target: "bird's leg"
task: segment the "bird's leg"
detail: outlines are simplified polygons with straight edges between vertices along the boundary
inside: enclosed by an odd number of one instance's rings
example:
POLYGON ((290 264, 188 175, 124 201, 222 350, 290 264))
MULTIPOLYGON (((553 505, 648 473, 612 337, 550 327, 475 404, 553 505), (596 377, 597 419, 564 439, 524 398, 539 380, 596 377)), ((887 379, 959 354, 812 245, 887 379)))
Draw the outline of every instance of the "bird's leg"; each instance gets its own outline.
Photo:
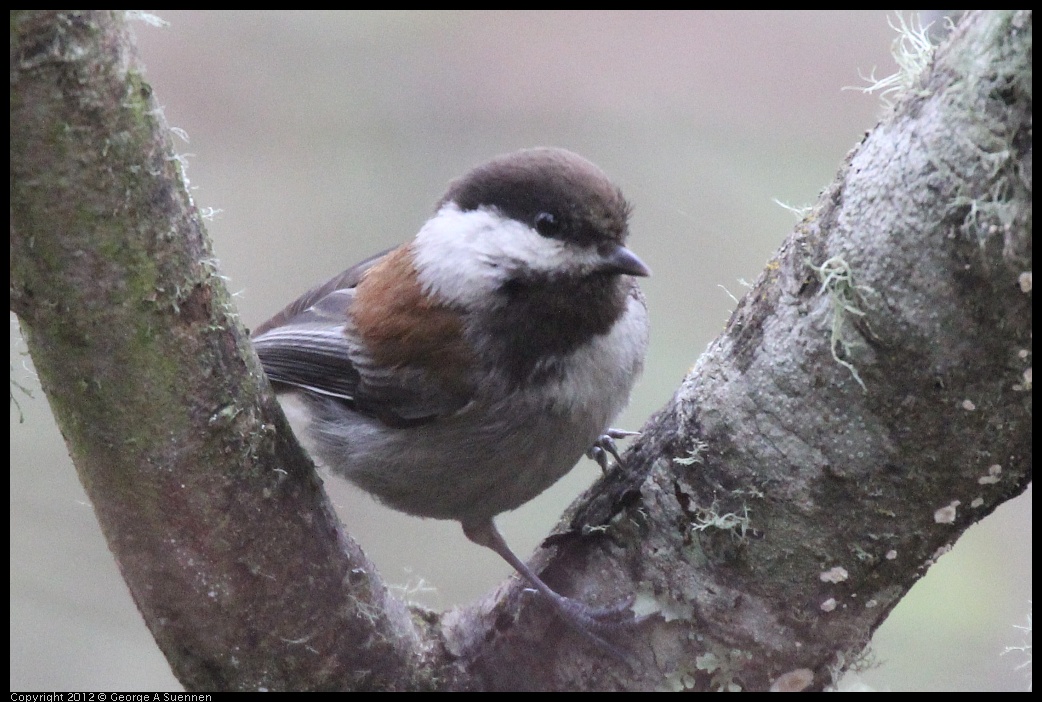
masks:
POLYGON ((497 553, 513 567, 544 597, 553 605, 559 616, 575 629, 600 647, 623 659, 629 659, 626 654, 599 636, 596 632, 615 630, 638 622, 630 608, 634 600, 632 595, 615 606, 602 608, 592 607, 580 601, 563 596, 551 588, 511 551, 491 518, 483 521, 462 523, 464 533, 472 542, 489 548, 497 553))
POLYGON ((586 455, 597 462, 605 475, 608 471, 608 456, 613 457, 619 467, 623 465, 615 439, 639 436, 640 432, 633 432, 619 429, 609 428, 594 443, 588 451, 586 455))

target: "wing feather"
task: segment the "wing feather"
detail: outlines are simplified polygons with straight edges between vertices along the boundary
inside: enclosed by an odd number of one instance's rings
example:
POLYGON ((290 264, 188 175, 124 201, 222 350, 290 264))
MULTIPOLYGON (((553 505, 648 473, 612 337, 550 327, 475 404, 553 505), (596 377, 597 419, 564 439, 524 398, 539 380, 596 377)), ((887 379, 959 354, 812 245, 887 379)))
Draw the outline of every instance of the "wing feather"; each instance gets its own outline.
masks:
MULTIPOLYGON (((386 259, 382 253, 337 276, 306 294, 257 329, 252 341, 266 373, 274 384, 295 387, 311 393, 338 400, 359 413, 377 418, 391 426, 416 426, 453 413, 467 405, 473 394, 471 387, 454 376, 451 383, 438 382, 445 376, 422 359, 402 358, 400 362, 389 364, 367 347, 349 311, 365 274, 386 259)), ((390 338, 381 340, 386 345, 400 341, 390 338)), ((439 344, 440 338, 431 338, 430 344, 439 344)))

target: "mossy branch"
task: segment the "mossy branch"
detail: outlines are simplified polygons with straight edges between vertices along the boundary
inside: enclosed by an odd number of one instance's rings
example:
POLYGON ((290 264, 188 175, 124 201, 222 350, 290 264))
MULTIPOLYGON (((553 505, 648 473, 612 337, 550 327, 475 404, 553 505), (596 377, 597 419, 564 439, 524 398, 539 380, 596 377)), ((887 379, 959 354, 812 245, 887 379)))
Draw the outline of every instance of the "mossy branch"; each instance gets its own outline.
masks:
POLYGON ((269 393, 220 277, 158 109, 138 66, 120 13, 14 10, 11 25, 11 298, 43 385, 107 539, 140 610, 178 677, 189 689, 523 689, 820 689, 856 657, 888 613, 939 554, 970 525, 1025 488, 1031 478, 1031 17, 1026 11, 972 13, 892 99, 893 108, 849 156, 836 181, 804 217, 666 407, 649 420, 621 470, 613 471, 578 501, 532 563, 545 579, 608 602, 634 592, 647 622, 615 639, 641 662, 626 670, 580 644, 514 581, 478 605, 441 614, 409 612, 386 589, 360 550, 342 533, 322 490, 269 393))

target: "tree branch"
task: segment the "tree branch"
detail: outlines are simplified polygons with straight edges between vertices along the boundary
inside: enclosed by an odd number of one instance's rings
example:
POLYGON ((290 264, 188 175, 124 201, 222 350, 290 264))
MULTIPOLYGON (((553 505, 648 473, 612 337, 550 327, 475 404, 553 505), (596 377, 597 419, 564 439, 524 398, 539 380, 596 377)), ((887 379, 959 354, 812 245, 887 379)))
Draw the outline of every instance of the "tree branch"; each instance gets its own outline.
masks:
POLYGON ((142 614, 181 681, 190 689, 398 688, 607 689, 823 687, 858 654, 895 604, 962 530, 1026 487, 1031 478, 1030 377, 1031 310, 1031 12, 970 14, 879 124, 851 154, 836 180, 784 244, 668 405, 651 419, 625 463, 578 500, 532 565, 564 593, 609 604, 632 593, 647 622, 611 637, 635 659, 631 668, 586 645, 514 579, 473 607, 414 618, 387 591, 358 547, 342 533, 317 479, 283 423, 221 282, 159 114, 117 14, 31 11, 12 13, 11 298, 44 387, 106 536, 142 614))
POLYGON ((42 383, 107 540, 140 611, 179 679, 189 689, 329 688, 347 685, 341 671, 351 669, 351 683, 368 687, 413 687, 419 647, 417 634, 402 603, 391 598, 358 546, 345 538, 311 465, 302 457, 272 397, 213 260, 200 216, 190 199, 162 117, 142 76, 120 12, 12 12, 11 165, 11 300, 42 383))

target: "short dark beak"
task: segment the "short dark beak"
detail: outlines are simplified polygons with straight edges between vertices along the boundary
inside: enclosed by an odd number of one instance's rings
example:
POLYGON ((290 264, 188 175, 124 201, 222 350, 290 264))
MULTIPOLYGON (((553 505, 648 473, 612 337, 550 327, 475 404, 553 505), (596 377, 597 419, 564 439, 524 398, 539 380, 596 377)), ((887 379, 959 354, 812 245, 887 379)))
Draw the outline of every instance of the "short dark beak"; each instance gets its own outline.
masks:
POLYGON ((651 270, 631 251, 623 246, 619 245, 603 257, 603 272, 625 274, 643 277, 650 276, 651 270))

